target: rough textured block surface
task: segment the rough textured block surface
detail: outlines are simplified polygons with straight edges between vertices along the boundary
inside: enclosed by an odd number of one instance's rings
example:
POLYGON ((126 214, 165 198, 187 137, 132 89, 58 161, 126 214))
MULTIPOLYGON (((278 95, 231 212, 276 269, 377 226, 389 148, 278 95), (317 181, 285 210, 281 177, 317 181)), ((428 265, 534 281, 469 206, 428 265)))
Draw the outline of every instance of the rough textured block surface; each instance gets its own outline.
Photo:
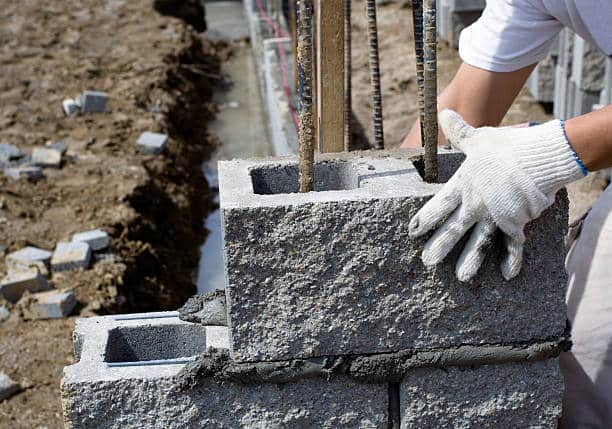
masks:
POLYGON ((54 318, 63 318, 68 316, 73 310, 77 302, 73 291, 50 290, 51 291, 32 294, 22 298, 19 303, 20 310, 25 320, 49 319, 54 318))
POLYGON ((57 244, 51 260, 51 266, 54 271, 64 271, 88 267, 91 259, 91 249, 87 243, 79 242, 72 242, 68 243, 64 242, 57 243, 57 244))
POLYGON ((60 168, 62 161, 62 151, 52 148, 35 148, 32 153, 32 162, 38 166, 43 167, 60 168))
POLYGON ((109 235, 104 231, 98 229, 75 234, 74 234, 72 238, 72 242, 80 242, 87 243, 90 247, 92 251, 98 251, 103 250, 110 246, 111 241, 109 235))
MULTIPOLYGON (((75 336, 78 363, 65 368, 61 386, 65 423, 68 428, 288 428, 388 428, 388 402, 386 385, 361 384, 342 377, 329 381, 316 378, 285 384, 242 385, 228 383, 219 384, 210 379, 205 379, 193 389, 179 390, 174 379, 189 358, 175 359, 181 355, 193 355, 203 351, 189 348, 194 342, 192 337, 188 342, 178 341, 170 348, 158 348, 156 352, 134 361, 134 357, 114 353, 112 349, 119 343, 108 342, 114 330, 121 329, 125 332, 137 330, 140 334, 129 334, 141 338, 140 347, 135 342, 135 351, 148 349, 147 340, 169 341, 170 336, 158 330, 151 331, 154 327, 180 329, 173 337, 185 339, 185 329, 199 329, 203 327, 178 320, 175 312, 90 318, 77 321, 75 336), (125 359, 113 359, 109 362, 108 356, 123 356, 125 359), (156 360, 154 367, 147 360, 156 360)), ((199 348, 210 346, 207 332, 199 348)))
POLYGON ((401 429, 424 428, 455 428, 459 429, 482 428, 501 428, 505 429, 524 428, 557 428, 557 419, 561 413, 561 405, 563 394, 563 382, 557 358, 546 361, 528 363, 497 365, 472 368, 418 369, 409 374, 400 385, 401 429))
POLYGON ((78 100, 80 107, 81 112, 86 114, 95 113, 105 113, 108 98, 108 94, 104 92, 85 90, 78 100))
POLYGON ((39 272, 37 268, 28 268, 26 269, 11 271, 11 273, 0 281, 0 295, 10 302, 17 302, 26 291, 33 292, 48 290, 49 286, 45 277, 39 272))
MULTIPOLYGON (((463 243, 459 243, 443 263, 431 268, 424 267, 419 256, 427 237, 412 240, 408 235, 408 221, 441 186, 424 183, 412 162, 406 158, 377 158, 365 156, 347 161, 328 161, 316 163, 316 192, 288 195, 297 191, 298 170, 296 160, 242 161, 219 162, 219 176, 224 247, 228 283, 226 287, 232 357, 239 361, 278 360, 302 357, 359 353, 377 353, 404 349, 446 347, 462 344, 487 344, 519 342, 559 337, 565 329, 564 285, 568 282, 565 272, 563 238, 567 223, 567 198, 562 192, 555 205, 527 227, 524 265, 520 275, 508 283, 502 279, 499 267, 503 248, 500 240, 493 245, 477 277, 467 284, 456 281, 454 267, 463 243)), ((459 163, 457 155, 440 156, 441 175, 447 178, 459 163)))
POLYGON ((141 134, 136 143, 138 150, 143 153, 148 154, 159 154, 163 152, 167 144, 168 140, 168 136, 164 134, 149 132, 145 132, 141 134))

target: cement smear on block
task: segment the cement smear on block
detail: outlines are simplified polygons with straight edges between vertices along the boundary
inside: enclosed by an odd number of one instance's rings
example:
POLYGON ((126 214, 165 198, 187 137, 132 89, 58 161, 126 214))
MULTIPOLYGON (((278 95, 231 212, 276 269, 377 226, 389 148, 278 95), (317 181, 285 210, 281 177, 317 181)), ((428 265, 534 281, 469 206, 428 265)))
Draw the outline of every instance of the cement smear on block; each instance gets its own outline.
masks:
POLYGON ((227 326, 227 312, 225 298, 225 292, 222 290, 216 290, 204 295, 197 295, 190 297, 186 303, 178 310, 180 319, 188 322, 199 323, 203 325, 223 326, 227 326))

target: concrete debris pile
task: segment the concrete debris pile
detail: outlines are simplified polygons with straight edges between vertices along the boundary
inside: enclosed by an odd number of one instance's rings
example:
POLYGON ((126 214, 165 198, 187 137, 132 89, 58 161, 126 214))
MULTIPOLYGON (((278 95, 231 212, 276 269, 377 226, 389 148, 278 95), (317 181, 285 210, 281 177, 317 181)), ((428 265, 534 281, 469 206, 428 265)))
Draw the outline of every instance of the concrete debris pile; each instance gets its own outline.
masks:
POLYGON ((23 152, 16 146, 4 143, 0 144, 0 168, 3 168, 5 176, 10 177, 16 180, 25 179, 32 181, 38 180, 44 177, 44 168, 60 169, 62 166, 67 148, 64 141, 49 142, 43 147, 38 147, 33 149, 31 154, 27 154, 23 152))
MULTIPOLYGON (((523 272, 509 283, 503 280, 499 271, 502 247, 493 243, 477 278, 466 284, 456 281, 453 268, 460 249, 453 249, 448 260, 433 268, 424 267, 419 259, 425 240, 408 238, 408 220, 441 186, 422 182, 420 172, 422 160, 378 153, 322 159, 315 164, 316 192, 297 193, 298 171, 296 159, 221 162, 219 176, 227 283, 225 293, 192 298, 180 311, 83 319, 78 321, 74 338, 77 363, 65 369, 62 387, 65 420, 68 427, 233 427, 412 428, 445 427, 554 428, 561 411, 563 385, 557 355, 568 347, 565 322, 563 244, 567 213, 567 196, 561 191, 555 204, 528 227, 523 272)), ((441 178, 446 181, 461 162, 461 155, 445 154, 440 156, 441 178)))
POLYGON ((53 252, 30 246, 8 254, 5 259, 7 274, 0 281, 0 297, 9 303, 14 304, 24 319, 37 319, 60 318, 68 316, 74 309, 77 303, 73 290, 54 289, 50 283, 61 283, 61 279, 54 279, 53 274, 78 269, 86 269, 91 266, 93 255, 108 253, 111 241, 107 233, 99 229, 75 234, 70 242, 59 242, 53 252))

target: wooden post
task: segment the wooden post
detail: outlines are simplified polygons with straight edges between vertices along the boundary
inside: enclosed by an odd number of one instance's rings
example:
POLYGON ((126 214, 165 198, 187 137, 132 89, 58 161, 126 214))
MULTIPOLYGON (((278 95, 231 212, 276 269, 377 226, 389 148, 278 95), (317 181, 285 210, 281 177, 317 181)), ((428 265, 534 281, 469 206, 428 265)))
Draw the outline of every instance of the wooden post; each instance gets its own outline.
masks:
POLYGON ((316 32, 315 50, 316 54, 316 117, 315 122, 317 146, 321 152, 342 152, 344 148, 344 6, 343 0, 315 0, 316 32))

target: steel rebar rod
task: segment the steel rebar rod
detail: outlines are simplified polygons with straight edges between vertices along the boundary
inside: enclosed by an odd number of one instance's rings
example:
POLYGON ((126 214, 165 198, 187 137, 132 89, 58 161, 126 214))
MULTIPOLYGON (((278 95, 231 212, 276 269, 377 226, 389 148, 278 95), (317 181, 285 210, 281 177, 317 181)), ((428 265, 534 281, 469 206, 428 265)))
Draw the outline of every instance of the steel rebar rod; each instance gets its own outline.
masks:
POLYGON ((425 149, 424 148, 425 174, 424 180, 428 182, 436 182, 438 178, 437 151, 438 133, 437 110, 437 63, 436 50, 437 46, 436 21, 436 0, 424 0, 423 16, 424 28, 424 44, 423 48, 424 64, 424 81, 423 85, 424 101, 424 114, 423 129, 425 149))
POLYGON ((412 0, 413 25, 414 35, 414 42, 416 62, 416 70, 418 94, 417 101, 419 113, 420 134, 421 138, 421 145, 424 146, 423 124, 424 122, 424 77, 423 34, 423 0, 412 0))
POLYGON ((351 124, 352 114, 352 93, 351 78, 352 74, 351 69, 352 64, 351 57, 351 0, 344 0, 344 130, 343 141, 344 151, 350 151, 352 148, 352 128, 351 124))
POLYGON ((374 127, 374 149, 384 149, 383 121, 382 98, 380 83, 380 77, 379 54, 377 25, 376 10, 376 0, 367 0, 368 31, 369 43, 369 55, 372 96, 373 117, 374 127))
POLYGON ((298 39, 298 62, 300 82, 299 89, 300 98, 299 119, 299 151, 300 155, 299 166, 299 192, 309 192, 314 190, 314 155, 315 137, 313 124, 312 81, 312 60, 313 56, 312 47, 313 40, 312 36, 313 6, 313 0, 300 0, 299 10, 298 39))

